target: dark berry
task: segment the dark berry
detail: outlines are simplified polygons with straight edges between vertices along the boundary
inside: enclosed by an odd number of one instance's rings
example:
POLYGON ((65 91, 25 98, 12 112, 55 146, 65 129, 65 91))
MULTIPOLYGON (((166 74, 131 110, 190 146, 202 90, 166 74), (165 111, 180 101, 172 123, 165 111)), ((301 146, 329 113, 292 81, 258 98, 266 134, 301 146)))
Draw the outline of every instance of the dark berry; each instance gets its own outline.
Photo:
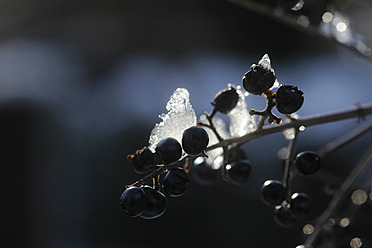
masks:
POLYGON ((246 72, 242 79, 243 81, 243 87, 250 93, 254 95, 260 95, 265 92, 269 90, 273 85, 276 79, 275 75, 274 74, 271 70, 263 68, 262 66, 253 64, 248 72, 246 72))
POLYGON ((299 172, 305 175, 309 175, 313 174, 319 170, 320 166, 320 157, 316 153, 309 151, 304 151, 306 152, 302 152, 297 155, 295 161, 295 165, 299 172))
POLYGON ((231 87, 230 88, 222 90, 223 91, 218 92, 211 104, 213 105, 215 109, 221 113, 225 114, 229 113, 232 109, 234 109, 238 102, 239 98, 239 96, 235 89, 236 88, 231 87))
POLYGON ((191 155, 197 155, 204 151, 208 145, 209 141, 209 138, 207 133, 203 128, 196 126, 194 126, 187 129, 183 132, 182 142, 182 146, 185 152, 191 155))
POLYGON ((182 148, 180 144, 176 139, 172 138, 169 137, 162 140, 157 144, 156 151, 159 155, 162 160, 167 164, 172 163, 177 161, 181 158, 182 152, 182 148))
POLYGON ((285 189, 281 181, 273 180, 267 180, 263 185, 260 190, 261 196, 262 201, 268 206, 274 206, 279 205, 284 201, 286 193, 285 189))
POLYGON ((155 164, 154 154, 146 147, 141 150, 137 150, 135 154, 131 155, 128 155, 127 158, 130 162, 134 169, 136 173, 141 174, 145 173, 151 169, 156 167, 155 164))
POLYGON ((188 175, 185 170, 179 167, 170 170, 166 175, 163 181, 163 187, 165 191, 169 196, 174 197, 178 197, 183 195, 186 191, 187 184, 190 182, 188 175))
POLYGON ((144 192, 145 198, 145 202, 142 213, 139 216, 145 219, 153 219, 161 216, 165 211, 167 206, 167 202, 166 198, 164 194, 154 189, 149 186, 142 186, 141 188, 144 192))
POLYGON ((291 199, 289 203, 290 205, 290 213, 294 218, 301 219, 307 217, 311 210, 311 200, 308 195, 307 195, 303 193, 294 193, 291 197, 291 199))
POLYGON ((304 101, 303 92, 296 87, 295 86, 287 85, 283 85, 278 88, 278 89, 276 93, 276 107, 279 112, 283 114, 290 114, 295 112, 300 109, 304 101))
POLYGON ((141 214, 143 210, 145 203, 145 194, 143 190, 141 188, 137 187, 131 186, 123 192, 120 198, 120 205, 123 212, 130 216, 135 217, 141 214))
POLYGON ((213 168, 213 165, 211 160, 207 158, 201 157, 199 157, 195 159, 195 160, 190 173, 192 178, 198 183, 202 185, 210 185, 215 184, 218 176, 218 170, 213 168))
POLYGON ((274 209, 274 221, 280 226, 284 228, 288 228, 292 227, 297 223, 297 219, 292 216, 289 212, 289 210, 287 207, 283 206, 279 206, 274 209))
POLYGON ((242 161, 235 162, 231 164, 226 165, 227 173, 229 179, 229 183, 230 182, 234 184, 239 185, 246 182, 248 180, 251 170, 251 165, 250 161, 246 160, 240 160, 242 161))

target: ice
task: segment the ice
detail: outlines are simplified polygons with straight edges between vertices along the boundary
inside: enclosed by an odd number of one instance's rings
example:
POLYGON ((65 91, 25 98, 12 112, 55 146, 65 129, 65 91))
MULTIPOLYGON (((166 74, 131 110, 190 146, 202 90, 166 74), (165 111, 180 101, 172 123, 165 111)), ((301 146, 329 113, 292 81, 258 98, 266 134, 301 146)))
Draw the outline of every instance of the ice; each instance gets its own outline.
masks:
POLYGON ((149 149, 154 152, 157 144, 163 139, 170 137, 177 139, 181 143, 183 132, 184 130, 197 124, 197 120, 195 112, 190 103, 189 98, 189 93, 187 89, 181 88, 177 88, 168 101, 166 107, 167 112, 165 115, 164 113, 159 116, 162 120, 161 122, 156 124, 151 133, 149 140, 149 149))
POLYGON ((229 131, 231 136, 234 137, 240 137, 248 133, 249 133, 253 132, 256 128, 256 121, 255 116, 248 115, 250 114, 249 113, 247 109, 247 104, 245 100, 245 96, 246 97, 248 93, 242 91, 241 86, 237 86, 235 87, 239 96, 239 100, 236 107, 231 111, 230 111, 228 115, 230 118, 230 122, 229 131))
POLYGON ((303 8, 304 4, 304 0, 300 0, 295 6, 290 9, 296 11, 297 11, 303 8))
MULTIPOLYGON (((231 137, 229 133, 227 131, 225 122, 221 119, 216 117, 213 118, 213 123, 216 129, 219 134, 223 139, 227 139, 231 137)), ((211 129, 207 127, 203 127, 207 133, 209 137, 209 141, 208 146, 214 145, 220 141, 218 139, 211 129)), ((207 156, 213 161, 222 154, 223 154, 223 148, 217 148, 206 152, 207 156)), ((205 115, 202 115, 199 120, 199 122, 205 124, 209 124, 209 123, 205 115)))
POLYGON ((268 54, 265 54, 258 63, 258 65, 262 66, 262 67, 267 69, 270 70, 271 70, 271 62, 269 57, 268 54))
MULTIPOLYGON (((285 129, 283 132, 284 137, 288 140, 293 140, 295 137, 295 128, 287 128, 289 129, 285 129)), ((286 117, 284 123, 291 123, 292 121, 292 119, 297 119, 300 117, 297 114, 293 113, 294 114, 290 114, 290 117, 286 117)))

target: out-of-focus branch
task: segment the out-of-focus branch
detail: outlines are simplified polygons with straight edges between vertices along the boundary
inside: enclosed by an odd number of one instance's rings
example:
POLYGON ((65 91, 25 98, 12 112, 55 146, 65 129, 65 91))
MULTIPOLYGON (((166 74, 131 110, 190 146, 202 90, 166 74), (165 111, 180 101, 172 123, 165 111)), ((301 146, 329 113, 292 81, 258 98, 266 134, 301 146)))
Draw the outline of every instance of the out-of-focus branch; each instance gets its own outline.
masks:
POLYGON ((309 22, 304 23, 300 21, 297 16, 286 13, 283 9, 279 8, 275 8, 268 5, 260 1, 244 0, 227 0, 227 1, 263 16, 266 16, 273 19, 278 22, 293 28, 304 33, 323 38, 323 39, 330 40, 347 49, 358 55, 366 58, 372 61, 372 51, 370 47, 364 46, 360 47, 360 43, 354 42, 343 42, 337 39, 333 36, 322 32, 317 25, 315 25, 309 22))

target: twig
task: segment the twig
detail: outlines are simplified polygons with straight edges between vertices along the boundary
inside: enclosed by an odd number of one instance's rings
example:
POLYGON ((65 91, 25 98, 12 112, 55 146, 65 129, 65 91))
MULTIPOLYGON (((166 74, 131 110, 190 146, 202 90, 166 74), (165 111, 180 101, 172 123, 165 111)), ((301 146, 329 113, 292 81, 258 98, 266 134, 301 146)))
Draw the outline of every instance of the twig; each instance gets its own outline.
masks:
POLYGON ((289 153, 288 157, 285 162, 285 167, 283 179, 283 185, 286 190, 286 199, 288 200, 291 194, 291 182, 293 174, 292 169, 293 167, 294 153, 297 141, 299 131, 296 129, 294 138, 289 142, 288 149, 289 153))
POLYGON ((368 166, 372 160, 372 144, 369 148, 352 171, 342 184, 339 189, 330 202, 327 207, 319 218, 315 226, 314 232, 306 239, 305 245, 312 245, 317 239, 322 230, 323 226, 330 217, 333 216, 336 211, 341 204, 343 200, 346 196, 351 187, 362 173, 368 166))
POLYGON ((317 151, 318 155, 322 158, 338 150, 357 139, 362 136, 366 133, 372 130, 372 120, 367 121, 367 122, 344 135, 329 143, 324 146, 317 151))
POLYGON ((261 1, 241 0, 227 0, 234 4, 261 15, 269 17, 283 24, 293 28, 304 33, 323 38, 323 39, 330 40, 362 57, 372 60, 372 49, 366 46, 359 47, 357 42, 351 43, 353 42, 348 43, 342 42, 338 40, 334 37, 321 32, 319 28, 315 25, 310 23, 306 25, 301 24, 301 22, 298 22, 297 18, 298 17, 285 12, 283 9, 272 7, 266 4, 261 1))
POLYGON ((310 126, 339 121, 354 118, 361 118, 366 116, 372 114, 372 104, 369 104, 364 107, 363 106, 359 106, 355 109, 345 110, 333 113, 319 115, 304 117, 293 121, 293 122, 280 125, 276 126, 272 126, 264 127, 260 130, 256 130, 255 132, 249 133, 243 136, 227 139, 224 140, 207 148, 206 151, 212 150, 216 148, 230 145, 236 143, 237 145, 246 143, 250 141, 266 135, 283 131, 289 128, 295 128, 297 129, 301 126, 309 127, 310 126))

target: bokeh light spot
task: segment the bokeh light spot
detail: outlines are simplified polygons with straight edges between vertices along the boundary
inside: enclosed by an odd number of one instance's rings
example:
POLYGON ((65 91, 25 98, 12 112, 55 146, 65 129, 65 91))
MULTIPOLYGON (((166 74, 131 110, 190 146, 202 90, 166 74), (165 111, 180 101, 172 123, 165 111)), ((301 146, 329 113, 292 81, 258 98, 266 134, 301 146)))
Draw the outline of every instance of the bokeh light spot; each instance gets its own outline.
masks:
POLYGON ((330 12, 325 12, 322 17, 323 22, 327 23, 331 22, 333 18, 333 14, 330 12))
POLYGON ((343 217, 340 221, 339 225, 344 228, 347 228, 345 227, 349 226, 350 222, 350 219, 346 217, 344 219, 343 217))
POLYGON ((360 238, 355 237, 355 238, 352 239, 350 243, 351 248, 360 248, 362 246, 362 242, 360 238))
POLYGON ((307 235, 311 235, 309 234, 313 233, 314 229, 314 226, 310 224, 306 224, 303 228, 303 233, 307 235))
POLYGON ((353 192, 351 197, 352 201, 355 205, 361 205, 366 202, 367 198, 368 197, 366 192, 364 190, 358 189, 353 192))

